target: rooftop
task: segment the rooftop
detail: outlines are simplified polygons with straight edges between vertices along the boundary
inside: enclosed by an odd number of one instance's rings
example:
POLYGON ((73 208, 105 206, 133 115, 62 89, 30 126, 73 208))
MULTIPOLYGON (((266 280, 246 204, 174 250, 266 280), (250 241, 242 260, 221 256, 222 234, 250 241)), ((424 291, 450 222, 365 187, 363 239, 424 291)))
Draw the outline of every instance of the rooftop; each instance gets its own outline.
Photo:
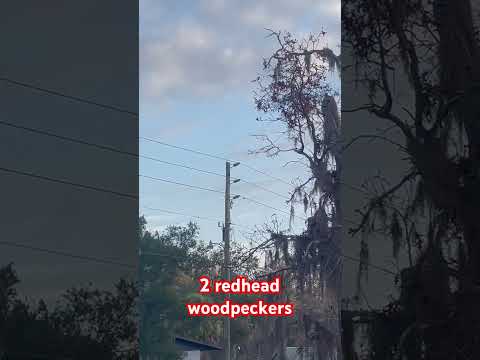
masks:
POLYGON ((185 338, 183 337, 176 336, 175 339, 175 343, 178 349, 184 351, 192 351, 196 350, 205 351, 214 351, 221 350, 223 349, 214 345, 208 344, 194 340, 185 338))

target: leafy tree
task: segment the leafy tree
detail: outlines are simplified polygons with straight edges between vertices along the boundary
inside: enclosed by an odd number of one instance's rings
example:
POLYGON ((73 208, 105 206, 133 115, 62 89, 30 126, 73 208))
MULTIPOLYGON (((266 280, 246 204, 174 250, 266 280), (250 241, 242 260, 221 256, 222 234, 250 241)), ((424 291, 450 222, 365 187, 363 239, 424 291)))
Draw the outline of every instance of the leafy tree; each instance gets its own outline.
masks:
MULTIPOLYGON (((218 344, 222 339, 223 327, 221 318, 188 317, 184 305, 189 302, 222 302, 224 297, 217 295, 205 296, 198 294, 199 283, 197 279, 201 276, 207 276, 214 280, 222 276, 223 264, 223 248, 210 243, 207 244, 199 240, 199 229, 196 224, 190 223, 185 226, 169 226, 162 232, 150 232, 147 228, 147 224, 144 218, 140 218, 140 263, 141 311, 142 315, 141 324, 141 354, 155 356, 165 359, 175 359, 179 356, 175 351, 173 340, 176 334, 218 344)), ((246 255, 245 249, 237 244, 232 245, 232 263, 234 267, 233 273, 244 274, 251 273, 257 266, 257 261, 255 257, 246 255)), ((242 337, 247 335, 245 321, 232 321, 232 333, 239 337, 232 339, 237 343, 242 342, 242 337)))
POLYGON ((175 350, 173 341, 175 334, 175 324, 181 316, 181 302, 176 290, 176 277, 180 260, 185 256, 185 249, 174 247, 173 238, 168 236, 160 237, 158 233, 153 234, 146 230, 146 219, 140 218, 140 295, 140 311, 141 315, 140 326, 140 353, 145 359, 155 355, 167 359, 178 359, 179 355, 175 350))
POLYGON ((30 359, 37 358, 60 359, 82 359, 86 358, 107 359, 131 359, 135 356, 136 332, 136 309, 135 305, 136 295, 136 290, 133 283, 122 279, 117 283, 114 292, 104 291, 93 289, 69 289, 53 309, 49 309, 41 299, 36 307, 21 301, 18 297, 14 286, 19 282, 12 265, 0 268, 0 277, 2 306, 1 310, 2 316, 0 325, 1 331, 1 341, 2 359, 30 359))

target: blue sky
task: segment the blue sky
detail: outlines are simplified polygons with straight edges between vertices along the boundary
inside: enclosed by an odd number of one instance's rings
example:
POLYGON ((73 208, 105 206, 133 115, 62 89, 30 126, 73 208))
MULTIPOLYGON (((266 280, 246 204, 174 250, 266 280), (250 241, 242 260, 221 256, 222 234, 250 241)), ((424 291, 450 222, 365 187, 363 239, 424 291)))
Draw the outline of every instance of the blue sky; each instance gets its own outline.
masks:
MULTIPOLYGON (((310 32, 327 31, 327 45, 337 51, 340 43, 340 1, 282 0, 244 1, 222 0, 175 1, 140 0, 140 136, 146 137, 204 152, 216 154, 242 162, 289 182, 298 177, 303 178, 307 172, 301 165, 283 166, 287 161, 297 159, 293 154, 274 159, 261 155, 248 155, 249 150, 255 150, 259 144, 252 135, 272 132, 272 126, 255 121, 257 115, 253 102, 254 78, 261 69, 262 59, 270 54, 275 45, 271 38, 266 38, 266 28, 291 32, 299 37, 310 32)), ((184 224, 192 219, 200 225, 202 239, 214 242, 221 241, 221 233, 216 222, 195 219, 148 210, 143 206, 222 220, 224 201, 221 194, 198 191, 141 178, 140 183, 140 209, 153 229, 161 229, 170 224, 184 224)), ((223 191, 225 179, 142 159, 139 164, 141 174, 223 191)), ((140 141, 140 154, 224 174, 224 162, 152 143, 140 141)), ((244 228, 233 228, 233 239, 240 241, 245 238, 245 228, 252 228, 269 221, 275 212, 284 225, 288 227, 288 215, 242 200, 236 200, 232 210, 232 222, 241 224, 244 228)), ((246 196, 287 212, 289 208, 284 199, 251 185, 241 182, 232 186, 232 193, 246 196)), ((259 174, 241 165, 232 170, 232 176, 241 178, 287 196, 291 188, 287 184, 259 174)), ((302 230, 303 221, 297 217, 295 231, 302 230)), ((297 208, 297 214, 302 215, 303 209, 297 208)))

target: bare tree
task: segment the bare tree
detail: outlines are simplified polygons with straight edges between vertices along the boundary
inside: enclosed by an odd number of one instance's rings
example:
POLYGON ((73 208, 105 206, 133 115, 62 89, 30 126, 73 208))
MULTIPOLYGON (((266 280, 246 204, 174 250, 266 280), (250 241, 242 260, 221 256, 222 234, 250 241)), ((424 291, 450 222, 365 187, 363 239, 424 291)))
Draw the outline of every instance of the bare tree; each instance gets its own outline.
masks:
POLYGON ((340 66, 340 59, 332 50, 324 46, 325 32, 300 40, 295 39, 291 34, 271 31, 270 36, 276 40, 278 48, 270 57, 264 60, 263 73, 257 79, 258 90, 255 96, 256 109, 265 115, 257 120, 274 122, 282 128, 282 140, 288 139, 288 145, 284 147, 279 142, 266 135, 260 136, 264 143, 256 152, 274 156, 287 152, 295 153, 310 168, 310 175, 295 185, 290 197, 292 219, 294 206, 298 202, 303 203, 305 212, 311 208, 314 214, 309 218, 306 232, 300 236, 288 236, 271 232, 271 239, 274 246, 273 254, 267 257, 271 271, 293 271, 298 309, 297 315, 304 332, 304 347, 313 348, 319 358, 332 359, 340 355, 340 344, 339 313, 341 268, 340 239, 338 232, 341 214, 339 192, 341 167, 339 138, 340 134, 340 118, 337 106, 338 94, 329 83, 328 74, 340 66))
POLYGON ((264 141, 264 145, 255 152, 275 156, 287 152, 294 152, 305 160, 311 171, 311 176, 297 186, 291 196, 291 202, 298 201, 304 202, 306 208, 314 203, 314 194, 325 193, 323 201, 327 203, 332 191, 330 182, 324 180, 328 167, 332 176, 335 176, 335 159, 333 155, 333 147, 339 131, 339 117, 334 96, 338 96, 327 82, 328 71, 334 71, 340 64, 339 58, 330 49, 322 47, 325 32, 301 41, 294 39, 291 34, 272 31, 270 35, 276 39, 279 47, 270 58, 264 60, 262 76, 257 77, 258 90, 255 95, 256 109, 266 115, 256 120, 281 123, 283 129, 283 133, 290 143, 288 147, 284 147, 267 135, 258 136, 264 141))

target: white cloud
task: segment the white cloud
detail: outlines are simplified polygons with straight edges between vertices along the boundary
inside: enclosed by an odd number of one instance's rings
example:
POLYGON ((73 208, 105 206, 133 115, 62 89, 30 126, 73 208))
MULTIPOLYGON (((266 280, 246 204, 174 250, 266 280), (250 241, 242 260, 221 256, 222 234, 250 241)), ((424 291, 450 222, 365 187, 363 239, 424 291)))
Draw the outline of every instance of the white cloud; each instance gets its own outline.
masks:
POLYGON ((179 50, 188 51, 195 51, 209 49, 214 46, 214 36, 210 30, 202 26, 194 24, 181 24, 178 28, 174 38, 174 41, 178 47, 179 50))
POLYGON ((329 37, 329 43, 338 42, 340 29, 340 0, 323 0, 319 6, 315 0, 237 0, 203 0, 199 2, 185 1, 174 11, 165 11, 168 7, 165 1, 141 0, 141 23, 140 27, 141 45, 140 52, 142 96, 153 98, 158 102, 182 96, 209 96, 221 94, 228 89, 246 90, 260 69, 263 57, 268 55, 274 45, 271 39, 265 39, 265 28, 289 31, 293 33, 318 32, 324 29, 332 33, 329 37), (306 29, 310 23, 318 24, 318 27, 306 29), (328 26, 336 28, 330 30, 328 26))
POLYGON ((341 2, 339 1, 334 0, 330 0, 328 1, 320 1, 318 4, 318 9, 319 13, 329 17, 334 17, 338 19, 340 19, 341 15, 341 2))
POLYGON ((239 16, 241 21, 247 26, 261 27, 265 28, 278 29, 287 29, 291 27, 293 20, 289 14, 275 13, 269 4, 258 2, 250 8, 246 8, 242 9, 239 16))
POLYGON ((203 0, 201 2, 204 9, 211 14, 220 14, 225 10, 226 6, 226 1, 224 0, 203 0))

